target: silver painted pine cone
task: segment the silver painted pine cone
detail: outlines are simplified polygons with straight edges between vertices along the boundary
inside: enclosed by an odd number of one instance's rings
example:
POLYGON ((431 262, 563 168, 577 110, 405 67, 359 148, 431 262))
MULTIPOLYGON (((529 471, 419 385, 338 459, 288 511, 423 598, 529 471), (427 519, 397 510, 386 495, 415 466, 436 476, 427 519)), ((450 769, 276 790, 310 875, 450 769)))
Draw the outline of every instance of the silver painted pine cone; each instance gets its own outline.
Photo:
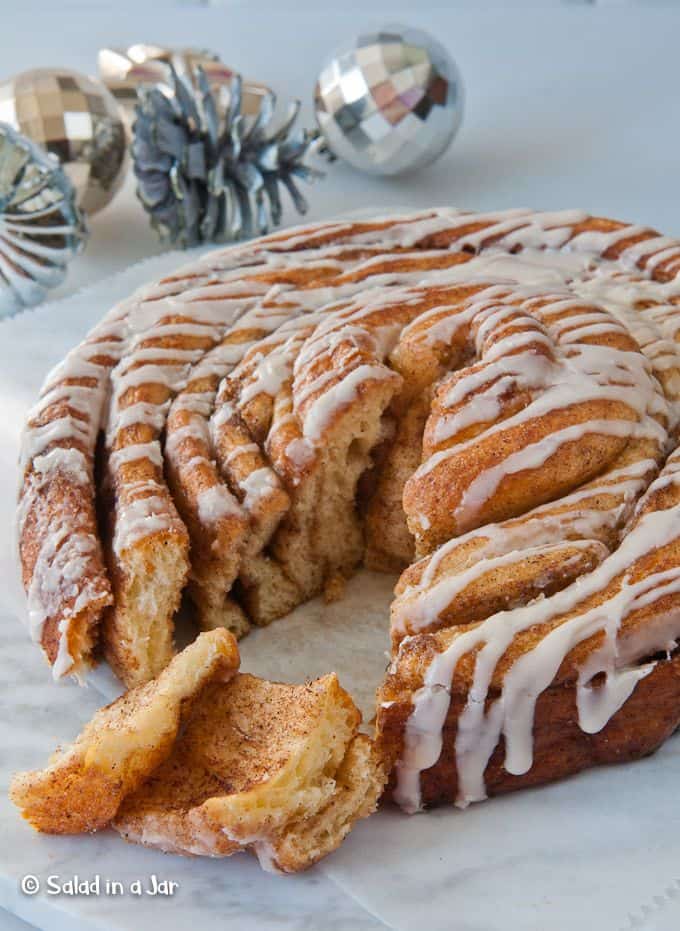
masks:
POLYGON ((169 67, 167 83, 139 89, 132 149, 138 196, 163 240, 184 246, 241 239, 260 234, 281 223, 282 209, 280 186, 287 189, 297 210, 303 214, 308 207, 295 182, 299 179, 310 181, 323 175, 308 162, 322 145, 317 133, 292 129, 299 110, 299 101, 292 104, 282 125, 274 127, 275 94, 265 93, 257 116, 249 119, 242 113, 241 78, 236 78, 230 88, 211 88, 201 67, 184 76, 169 67))

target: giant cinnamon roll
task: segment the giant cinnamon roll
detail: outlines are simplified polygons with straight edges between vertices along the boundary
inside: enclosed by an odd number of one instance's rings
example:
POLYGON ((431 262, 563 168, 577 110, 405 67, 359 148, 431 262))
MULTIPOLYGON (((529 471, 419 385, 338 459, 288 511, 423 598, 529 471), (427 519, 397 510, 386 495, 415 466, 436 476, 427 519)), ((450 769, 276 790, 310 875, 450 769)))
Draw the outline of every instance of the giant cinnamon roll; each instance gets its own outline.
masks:
POLYGON ((680 722, 680 664, 674 651, 680 631, 680 495, 677 420, 680 391, 680 243, 646 228, 572 212, 477 214, 436 209, 366 222, 338 221, 299 228, 212 253, 116 307, 49 378, 24 434, 19 545, 32 629, 58 676, 85 671, 101 647, 126 685, 144 683, 166 666, 172 655, 172 619, 185 590, 203 628, 226 627, 240 637, 253 624, 268 624, 361 566, 402 572, 391 613, 392 663, 378 699, 378 745, 392 771, 391 793, 408 811, 443 800, 466 804, 487 794, 558 777, 596 763, 631 758, 652 751, 680 722))

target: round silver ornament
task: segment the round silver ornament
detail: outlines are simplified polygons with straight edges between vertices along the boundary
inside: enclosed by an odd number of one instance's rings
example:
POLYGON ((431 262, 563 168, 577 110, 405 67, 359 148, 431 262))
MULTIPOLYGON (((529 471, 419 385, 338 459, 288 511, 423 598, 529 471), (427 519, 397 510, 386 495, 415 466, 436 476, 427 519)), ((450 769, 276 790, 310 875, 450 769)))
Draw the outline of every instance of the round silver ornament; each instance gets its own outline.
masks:
POLYGON ((443 46, 422 30, 396 26, 374 33, 361 35, 349 46, 339 49, 322 69, 315 90, 315 109, 319 127, 331 152, 361 170, 374 175, 391 175, 413 170, 429 164, 443 153, 454 137, 462 121, 464 96, 462 80, 456 64, 443 46))
MULTIPOLYGON (((132 114, 137 102, 138 92, 141 86, 172 83, 171 71, 190 79, 200 65, 205 74, 209 85, 213 90, 223 86, 230 89, 238 74, 231 68, 221 62, 218 55, 210 50, 190 47, 172 48, 143 44, 136 44, 125 48, 102 48, 98 54, 98 68, 100 77, 122 107, 124 115, 132 122, 132 114)), ((266 85, 249 80, 243 80, 241 86, 241 112, 246 117, 256 117, 270 90, 266 85)))
POLYGON ((0 120, 9 124, 36 143, 57 156, 64 170, 76 189, 79 207, 89 215, 105 207, 115 195, 124 179, 127 162, 127 145, 126 130, 117 102, 109 90, 100 82, 74 71, 60 68, 41 68, 24 72, 0 84, 0 120))
POLYGON ((0 123, 0 316, 5 316, 40 302, 48 289, 57 286, 63 280, 68 262, 83 247, 87 234, 85 220, 76 205, 76 196, 73 186, 60 167, 57 160, 8 125, 0 123))

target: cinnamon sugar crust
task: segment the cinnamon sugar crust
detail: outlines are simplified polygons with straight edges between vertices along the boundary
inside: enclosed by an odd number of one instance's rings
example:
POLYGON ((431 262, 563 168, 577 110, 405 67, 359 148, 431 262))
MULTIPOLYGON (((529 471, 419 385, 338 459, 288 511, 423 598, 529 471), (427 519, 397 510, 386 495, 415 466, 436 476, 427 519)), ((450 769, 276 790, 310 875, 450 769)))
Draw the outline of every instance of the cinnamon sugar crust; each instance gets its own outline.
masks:
POLYGON ((333 674, 301 686, 285 685, 238 673, 239 658, 235 638, 223 629, 205 633, 172 660, 158 678, 133 689, 97 713, 72 746, 58 751, 45 770, 19 774, 11 781, 10 796, 25 818, 40 832, 75 835, 112 825, 126 840, 186 855, 228 856, 242 850, 256 853, 265 869, 290 873, 305 869, 336 848, 358 820, 373 812, 386 781, 386 772, 370 738, 357 732, 361 714, 333 674))
MULTIPOLYGON (((378 743, 393 770, 393 795, 408 811, 441 800, 466 804, 502 787, 536 783, 606 760, 631 758, 652 750, 676 725, 675 644, 680 634, 680 536, 678 474, 680 243, 646 228, 573 211, 538 213, 525 209, 478 215, 445 208, 363 222, 337 221, 292 229, 214 253, 141 292, 112 312, 50 379, 28 422, 23 451, 24 481, 20 505, 20 549, 34 632, 57 676, 84 671, 101 645, 123 681, 132 686, 157 676, 173 656, 173 615, 185 589, 202 627, 245 635, 252 624, 268 624, 315 594, 333 591, 361 565, 402 572, 391 613, 392 665, 378 701, 378 743), (95 446, 102 433, 104 481, 95 480, 95 446), (657 704, 646 725, 639 710, 641 698, 657 704)), ((268 857, 295 860, 295 849, 270 842, 268 857)))

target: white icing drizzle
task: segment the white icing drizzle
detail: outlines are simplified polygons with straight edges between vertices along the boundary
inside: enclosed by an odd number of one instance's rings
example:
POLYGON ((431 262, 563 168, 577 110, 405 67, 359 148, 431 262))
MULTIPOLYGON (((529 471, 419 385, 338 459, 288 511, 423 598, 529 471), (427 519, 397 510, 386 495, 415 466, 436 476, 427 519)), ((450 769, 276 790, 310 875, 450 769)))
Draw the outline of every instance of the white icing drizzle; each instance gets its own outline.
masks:
POLYGON ((67 476, 72 483, 84 485, 90 480, 90 469, 85 455, 75 447, 64 448, 56 446, 47 453, 35 457, 32 464, 35 472, 43 475, 47 475, 54 471, 58 471, 67 476))
POLYGON ((556 431, 538 442, 524 447, 506 457, 502 463, 486 470, 468 486, 455 512, 457 517, 461 518, 477 514, 483 505, 492 495, 506 476, 519 472, 535 470, 558 452, 561 446, 581 438, 589 433, 594 433, 602 436, 625 437, 630 436, 631 428, 629 422, 601 419, 578 424, 556 431))
POLYGON ((128 548, 143 539, 155 533, 168 530, 170 525, 168 520, 166 502, 164 498, 158 495, 151 494, 145 497, 136 498, 121 506, 118 512, 113 542, 113 551, 119 556, 128 548))
POLYGON ((285 454, 297 470, 302 470, 314 461, 314 450, 308 439, 301 437, 292 440, 286 445, 285 454))
POLYGON ((243 502, 243 506, 246 511, 252 511, 257 505, 258 501, 280 485, 279 484, 275 474, 270 467, 262 467, 251 472, 243 479, 238 483, 245 496, 243 502))
MULTIPOLYGON (((486 797, 483 771, 502 734, 506 743, 505 768, 512 773, 525 773, 532 765, 532 732, 535 701, 548 688, 569 650, 603 629, 607 635, 607 647, 600 655, 599 669, 589 668, 589 680, 598 670, 606 673, 605 683, 597 688, 604 691, 595 701, 589 691, 579 698, 588 728, 596 718, 603 727, 607 720, 601 711, 605 706, 613 714, 641 676, 626 672, 622 681, 616 665, 616 638, 622 622, 635 609, 638 596, 652 593, 655 600, 668 590, 659 588, 660 579, 652 574, 635 583, 628 580, 628 571, 638 558, 677 539, 680 532, 675 508, 645 514, 616 550, 598 568, 560 592, 520 608, 499 613, 456 637, 429 665, 422 688, 414 695, 414 707, 405 729, 405 751, 398 767, 397 801, 408 810, 417 810, 420 805, 420 772, 436 763, 441 751, 443 726, 449 705, 451 685, 459 659, 477 647, 474 676, 465 708, 459 717, 456 756, 459 782, 458 803, 460 807, 486 797), (535 625, 544 624, 572 612, 589 597, 601 592, 621 574, 623 578, 619 589, 602 604, 564 620, 545 635, 537 645, 517 659, 504 678, 502 697, 493 702, 488 712, 484 710, 494 670, 517 634, 535 625)), ((680 591, 680 565, 668 574, 676 591, 680 591)), ((579 692, 589 688, 587 682, 579 682, 579 692)), ((680 636, 680 616, 676 632, 680 636)))
MULTIPOLYGON (((678 282, 652 280, 656 270, 680 264, 680 244, 639 227, 572 233, 588 216, 580 210, 538 214, 525 209, 476 215, 445 208, 387 218, 384 230, 343 222, 314 225, 213 253, 164 282, 144 288, 117 309, 49 377, 22 441, 22 467, 34 474, 20 506, 19 526, 39 499, 39 486, 56 474, 85 489, 92 483, 91 461, 110 393, 107 438, 112 470, 143 456, 161 471, 160 437, 171 403, 126 402, 125 393, 146 384, 163 386, 190 420, 168 434, 164 454, 179 457, 183 437, 205 442, 260 393, 273 396, 293 377, 293 418, 304 435, 289 442, 284 453, 301 472, 339 411, 353 403, 368 382, 396 377, 385 361, 398 342, 418 333, 426 345, 448 344, 460 333, 475 327, 474 347, 489 363, 480 373, 462 371, 447 394, 434 442, 453 444, 431 456, 422 471, 470 449, 454 438, 472 425, 487 424, 474 441, 583 400, 626 403, 631 420, 595 419, 565 427, 478 476, 460 505, 465 511, 480 509, 507 474, 545 463, 562 445, 593 431, 667 447, 667 432, 678 420, 678 282), (397 262, 443 254, 427 240, 451 234, 453 250, 465 246, 481 254, 449 267, 400 271, 397 262), (463 311, 443 304, 416 317, 409 311, 432 289, 475 283, 481 288, 463 311), (499 422, 506 391, 521 389, 533 396, 526 408, 499 422), (645 356, 593 344, 624 330, 634 337, 645 356), (542 321, 530 334, 511 328, 518 299, 542 321), (286 283, 285 272, 303 267, 319 269, 319 285, 299 287, 286 283), (236 407, 224 402, 216 385, 233 373, 240 386, 236 407), (120 431, 138 424, 151 428, 154 440, 124 443, 120 431), (342 345, 355 367, 325 372, 323 366, 342 345), (648 238, 622 249, 617 263, 601 260, 602 253, 640 235, 648 238), (166 339, 199 340, 203 348, 170 348, 157 344, 166 339), (194 380, 215 378, 215 391, 191 391, 194 380), (376 253, 360 259, 343 256, 348 244, 376 253), (534 350, 540 343, 550 353, 558 346, 557 358, 548 361, 534 350), (549 308, 530 304, 554 289, 549 308), (40 424, 51 405, 59 405, 59 416, 40 424), (219 343, 242 328, 244 341, 219 343), (336 241, 318 247, 318 236, 336 236, 336 241), (326 269, 345 277, 329 284, 326 269), (384 256, 391 247, 415 251, 384 256), (271 284, 273 272, 281 273, 281 283, 271 284), (401 307, 397 324, 391 308, 401 307), (388 260, 395 268, 377 271, 388 260)), ((634 584, 625 581, 603 607, 563 621, 510 669, 499 697, 484 712, 484 700, 504 643, 521 629, 564 615, 674 533, 670 511, 647 514, 597 569, 556 595, 492 618, 459 636, 430 666, 406 728, 406 752, 399 768, 398 796, 409 809, 419 804, 420 771, 437 761, 452 680, 465 637, 480 646, 470 700, 460 719, 457 752, 461 804, 485 794, 483 771, 502 734, 506 739, 508 770, 522 773, 531 763, 533 706, 571 648, 597 630, 605 633, 605 645, 580 672, 577 693, 580 725, 590 733, 603 727, 652 667, 634 665, 640 654, 617 655, 623 623, 631 613, 680 588, 675 571, 634 584), (599 671, 606 675, 603 687, 590 684, 599 671)), ((431 558, 416 593, 417 610, 405 596, 403 621, 423 626, 472 581, 494 565, 511 565, 533 549, 560 543, 567 531, 580 537, 570 541, 577 551, 623 526, 656 465, 646 457, 612 472, 561 500, 562 517, 545 505, 518 521, 471 531, 486 540, 476 565, 448 578, 436 576, 450 541, 431 558), (598 492, 614 496, 609 511, 591 502, 598 492)), ((76 661, 68 646, 70 619, 102 591, 88 584, 87 569, 98 542, 52 516, 39 525, 41 544, 28 595, 33 636, 40 640, 45 620, 69 603, 60 621, 55 677, 68 673, 76 661)), ((113 546, 116 554, 151 534, 171 527, 165 486, 150 480, 127 487, 117 513, 113 546)), ((217 484, 198 496, 199 520, 208 524, 241 508, 225 487, 217 484)), ((271 469, 257 469, 240 483, 247 511, 277 480, 271 469)), ((649 493, 676 485, 679 466, 674 461, 650 487, 649 493)), ((672 618, 657 635, 672 644, 680 633, 672 618)), ((258 450, 254 444, 236 448, 228 458, 258 450)), ((192 455, 184 467, 207 461, 192 455)), ((430 518, 418 515, 425 530, 430 518)))
POLYGON ((25 433, 20 456, 20 466, 24 471, 31 462, 40 457, 53 443, 65 440, 81 442, 88 447, 92 444, 92 424, 88 421, 77 420, 69 416, 65 416, 48 422, 41 426, 35 427, 25 433))
POLYGON ((176 399, 176 409, 198 414, 204 418, 209 417, 214 403, 214 392, 207 391, 201 392, 192 392, 184 392, 176 399))
POLYGON ((110 444, 115 440, 115 434, 119 431, 138 424, 146 424, 158 431, 162 429, 168 409, 168 404, 153 405, 145 402, 137 402, 119 411, 115 423, 110 427, 108 437, 110 444))
POLYGON ((159 442, 154 440, 146 443, 141 443, 123 447, 111 453, 109 459, 109 466, 113 471, 117 471, 122 465, 142 459, 149 460, 160 469, 162 466, 162 457, 159 442))
POLYGON ((236 447, 229 452, 223 459, 223 464, 228 467, 230 465, 242 455, 249 454, 259 453, 260 449, 258 445, 254 443, 248 443, 241 446, 236 447))
POLYGON ((191 437, 204 442, 208 440, 209 436, 207 427, 203 421, 194 420, 170 433, 166 439, 165 449, 168 454, 172 455, 173 451, 182 443, 184 439, 191 437))
POLYGON ((223 485, 215 485, 200 492, 198 496, 198 512, 201 521, 206 524, 213 524, 218 520, 228 516, 241 515, 241 509, 238 502, 223 485))
POLYGON ((211 428, 214 430, 221 428, 225 424, 235 415, 235 407, 230 403, 224 402, 217 408, 211 418, 211 428))
POLYGON ((243 390, 240 397, 240 405, 246 405, 254 398, 263 393, 273 396, 277 394, 285 380, 289 377, 290 369, 290 362, 283 354, 271 353, 262 357, 257 367, 256 376, 243 390))
POLYGON ((389 368, 381 365, 360 365, 315 400, 305 413, 303 428, 304 436, 314 442, 320 442, 324 430, 340 408, 350 403, 356 396, 361 385, 372 380, 381 380, 395 377, 389 368))
MULTIPOLYGON (((434 586, 427 587, 421 582, 422 595, 414 604, 403 605, 394 612, 392 629, 397 631, 404 630, 404 621, 408 618, 409 630, 416 631, 419 626, 425 626, 442 613, 453 601, 456 596, 493 569, 510 566, 524 561, 537 554, 549 553, 553 550, 558 550, 564 546, 563 540, 555 540, 549 524, 539 525, 535 538, 535 544, 518 549, 497 552, 494 545, 496 541, 492 537, 477 555, 477 562, 453 575, 446 577, 434 586), (541 541, 541 530, 545 539, 541 541)), ((577 550, 592 549, 593 540, 585 539, 570 541, 569 545, 577 550)), ((485 527, 482 532, 477 532, 478 537, 490 529, 485 527)), ((469 540, 475 532, 466 536, 469 540)), ((456 538, 455 542, 460 542, 463 538, 456 538)), ((603 553, 607 550, 602 547, 603 553)))

